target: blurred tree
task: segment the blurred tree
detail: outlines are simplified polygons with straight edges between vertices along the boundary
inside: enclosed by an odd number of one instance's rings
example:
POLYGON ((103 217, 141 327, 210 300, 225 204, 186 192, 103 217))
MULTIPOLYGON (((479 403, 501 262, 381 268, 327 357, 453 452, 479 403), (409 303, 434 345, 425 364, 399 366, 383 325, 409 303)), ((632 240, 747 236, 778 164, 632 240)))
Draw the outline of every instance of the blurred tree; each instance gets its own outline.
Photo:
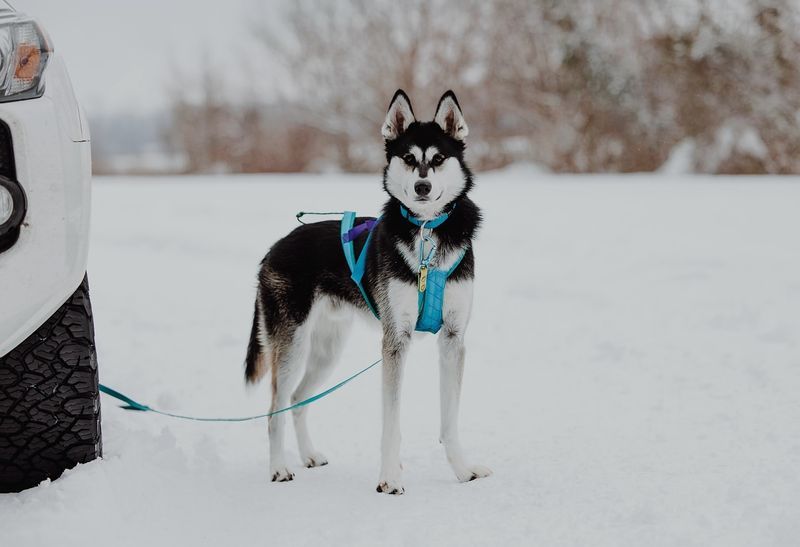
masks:
POLYGON ((658 165, 643 134, 646 129, 641 123, 640 87, 636 77, 637 63, 629 48, 638 27, 634 10, 625 9, 624 0, 573 0, 567 3, 550 0, 495 0, 487 83, 491 90, 488 100, 498 103, 506 115, 496 119, 496 132, 528 141, 529 158, 558 170, 580 171, 619 170, 623 171, 652 169, 658 165))
POLYGON ((187 160, 186 167, 189 172, 224 172, 230 169, 229 161, 233 143, 241 137, 233 125, 237 115, 236 110, 225 103, 221 79, 207 63, 201 73, 199 85, 187 85, 186 81, 178 79, 173 83, 171 113, 171 126, 166 136, 175 147, 183 152, 187 160), (189 89, 199 94, 198 100, 194 100, 189 94, 189 89))
POLYGON ((695 3, 695 17, 683 23, 675 14, 653 2, 654 30, 642 43, 642 80, 646 86, 647 106, 656 119, 665 147, 690 139, 694 144, 693 167, 695 171, 715 173, 786 173, 800 170, 797 153, 800 137, 796 118, 800 110, 799 52, 797 31, 798 7, 794 2, 779 0, 756 0, 748 2, 738 24, 723 24, 718 4, 703 0, 695 3))
POLYGON ((189 171, 253 171, 341 169, 350 171, 377 170, 383 162, 379 130, 389 98, 399 86, 410 94, 418 117, 430 120, 438 96, 449 87, 456 91, 470 126, 470 160, 477 169, 496 168, 515 161, 531 161, 558 172, 652 171, 667 163, 669 168, 714 173, 799 173, 800 165, 800 6, 795 0, 687 0, 474 0, 300 0, 284 4, 279 23, 250 22, 266 53, 282 61, 291 94, 267 105, 254 98, 229 100, 208 66, 196 86, 182 86, 173 96, 171 142, 187 156, 189 171), (184 88, 199 88, 199 97, 187 98, 184 88))
POLYGON ((380 128, 389 100, 397 88, 404 88, 411 98, 418 116, 433 116, 432 111, 440 95, 450 87, 456 90, 461 100, 469 102, 470 90, 480 84, 485 46, 481 27, 485 24, 486 3, 476 0, 411 0, 404 2, 389 0, 343 0, 335 2, 300 0, 286 5, 285 21, 288 36, 277 36, 266 26, 256 26, 256 34, 269 51, 283 60, 290 71, 297 94, 297 103, 305 112, 304 121, 331 136, 335 143, 340 167, 346 170, 374 169, 381 156, 380 128))

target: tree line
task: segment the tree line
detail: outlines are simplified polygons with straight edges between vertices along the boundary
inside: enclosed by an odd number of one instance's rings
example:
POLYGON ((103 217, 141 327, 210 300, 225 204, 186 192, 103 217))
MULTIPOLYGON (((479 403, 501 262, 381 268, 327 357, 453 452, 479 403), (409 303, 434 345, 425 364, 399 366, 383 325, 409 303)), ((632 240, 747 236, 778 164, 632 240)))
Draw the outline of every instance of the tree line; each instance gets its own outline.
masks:
POLYGON ((394 90, 406 89, 420 118, 432 117, 436 99, 448 88, 455 89, 470 127, 469 156, 476 169, 498 168, 513 162, 532 162, 555 172, 628 172, 673 169, 706 173, 799 173, 800 161, 800 9, 793 0, 673 0, 405 0, 300 0, 286 3, 275 21, 246 23, 260 45, 260 54, 282 63, 290 91, 269 102, 224 93, 211 66, 198 76, 200 94, 175 93, 166 136, 170 146, 187 157, 187 172, 351 171, 372 171, 380 167, 383 154, 379 128, 394 90))

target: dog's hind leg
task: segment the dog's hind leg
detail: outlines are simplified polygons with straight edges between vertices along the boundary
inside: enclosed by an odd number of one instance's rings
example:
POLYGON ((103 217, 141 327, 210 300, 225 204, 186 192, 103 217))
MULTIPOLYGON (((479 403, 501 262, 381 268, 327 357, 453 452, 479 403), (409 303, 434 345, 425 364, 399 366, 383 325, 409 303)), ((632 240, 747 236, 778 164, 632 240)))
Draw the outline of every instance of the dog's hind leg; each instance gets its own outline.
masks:
MULTIPOLYGON (((328 376, 340 354, 347 330, 352 317, 352 312, 329 300, 322 300, 318 305, 323 306, 310 334, 310 347, 304 376, 292 397, 292 404, 302 401, 314 395, 328 376)), ((328 462, 324 455, 315 450, 308 431, 307 422, 308 406, 303 406, 293 410, 294 423, 300 455, 304 465, 309 468, 326 465, 328 462)))
MULTIPOLYGON (((302 356, 304 343, 305 325, 294 329, 282 336, 275 336, 271 342, 272 380, 272 397, 271 412, 289 406, 291 396, 302 374, 302 356)), ((268 424, 270 447, 270 474, 272 482, 283 482, 292 480, 294 475, 286 464, 284 444, 286 413, 283 412, 269 417, 268 424)))
POLYGON ((470 466, 465 463, 459 439, 458 428, 458 416, 465 357, 464 334, 469 319, 472 297, 472 281, 447 283, 446 289, 443 314, 443 325, 438 337, 440 353, 441 442, 444 446, 448 460, 459 481, 464 482, 491 475, 491 469, 478 465, 470 466))

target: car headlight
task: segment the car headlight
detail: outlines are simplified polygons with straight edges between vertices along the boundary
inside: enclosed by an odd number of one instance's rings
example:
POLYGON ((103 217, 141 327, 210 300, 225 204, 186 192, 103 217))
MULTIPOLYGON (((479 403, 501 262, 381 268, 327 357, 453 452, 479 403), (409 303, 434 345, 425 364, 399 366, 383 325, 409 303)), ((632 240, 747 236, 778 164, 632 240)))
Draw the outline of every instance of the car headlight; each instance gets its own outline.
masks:
POLYGON ((42 75, 53 50, 50 41, 39 25, 29 17, 15 15, 0 18, 0 102, 5 102, 40 97, 43 91, 42 75))

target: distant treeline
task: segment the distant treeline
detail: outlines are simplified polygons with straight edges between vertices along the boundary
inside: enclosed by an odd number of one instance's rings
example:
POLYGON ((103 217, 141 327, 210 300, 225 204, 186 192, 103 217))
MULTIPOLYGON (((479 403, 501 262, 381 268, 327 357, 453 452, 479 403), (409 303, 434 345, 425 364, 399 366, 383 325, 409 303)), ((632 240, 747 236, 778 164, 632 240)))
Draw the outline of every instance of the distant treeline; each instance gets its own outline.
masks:
POLYGON ((265 104, 224 93, 224 70, 206 69, 189 95, 176 92, 165 134, 170 149, 182 155, 186 172, 242 172, 339 170, 362 171, 380 168, 382 157, 380 126, 389 100, 398 86, 408 91, 418 117, 431 118, 436 98, 449 87, 456 91, 470 128, 469 156, 476 169, 496 168, 517 161, 530 161, 556 172, 615 172, 652 171, 662 167, 708 173, 800 173, 800 9, 794 0, 674 0, 408 0, 287 1, 280 22, 281 34, 270 31, 275 25, 250 24, 264 48, 255 55, 281 60, 291 88, 290 98, 265 104))

